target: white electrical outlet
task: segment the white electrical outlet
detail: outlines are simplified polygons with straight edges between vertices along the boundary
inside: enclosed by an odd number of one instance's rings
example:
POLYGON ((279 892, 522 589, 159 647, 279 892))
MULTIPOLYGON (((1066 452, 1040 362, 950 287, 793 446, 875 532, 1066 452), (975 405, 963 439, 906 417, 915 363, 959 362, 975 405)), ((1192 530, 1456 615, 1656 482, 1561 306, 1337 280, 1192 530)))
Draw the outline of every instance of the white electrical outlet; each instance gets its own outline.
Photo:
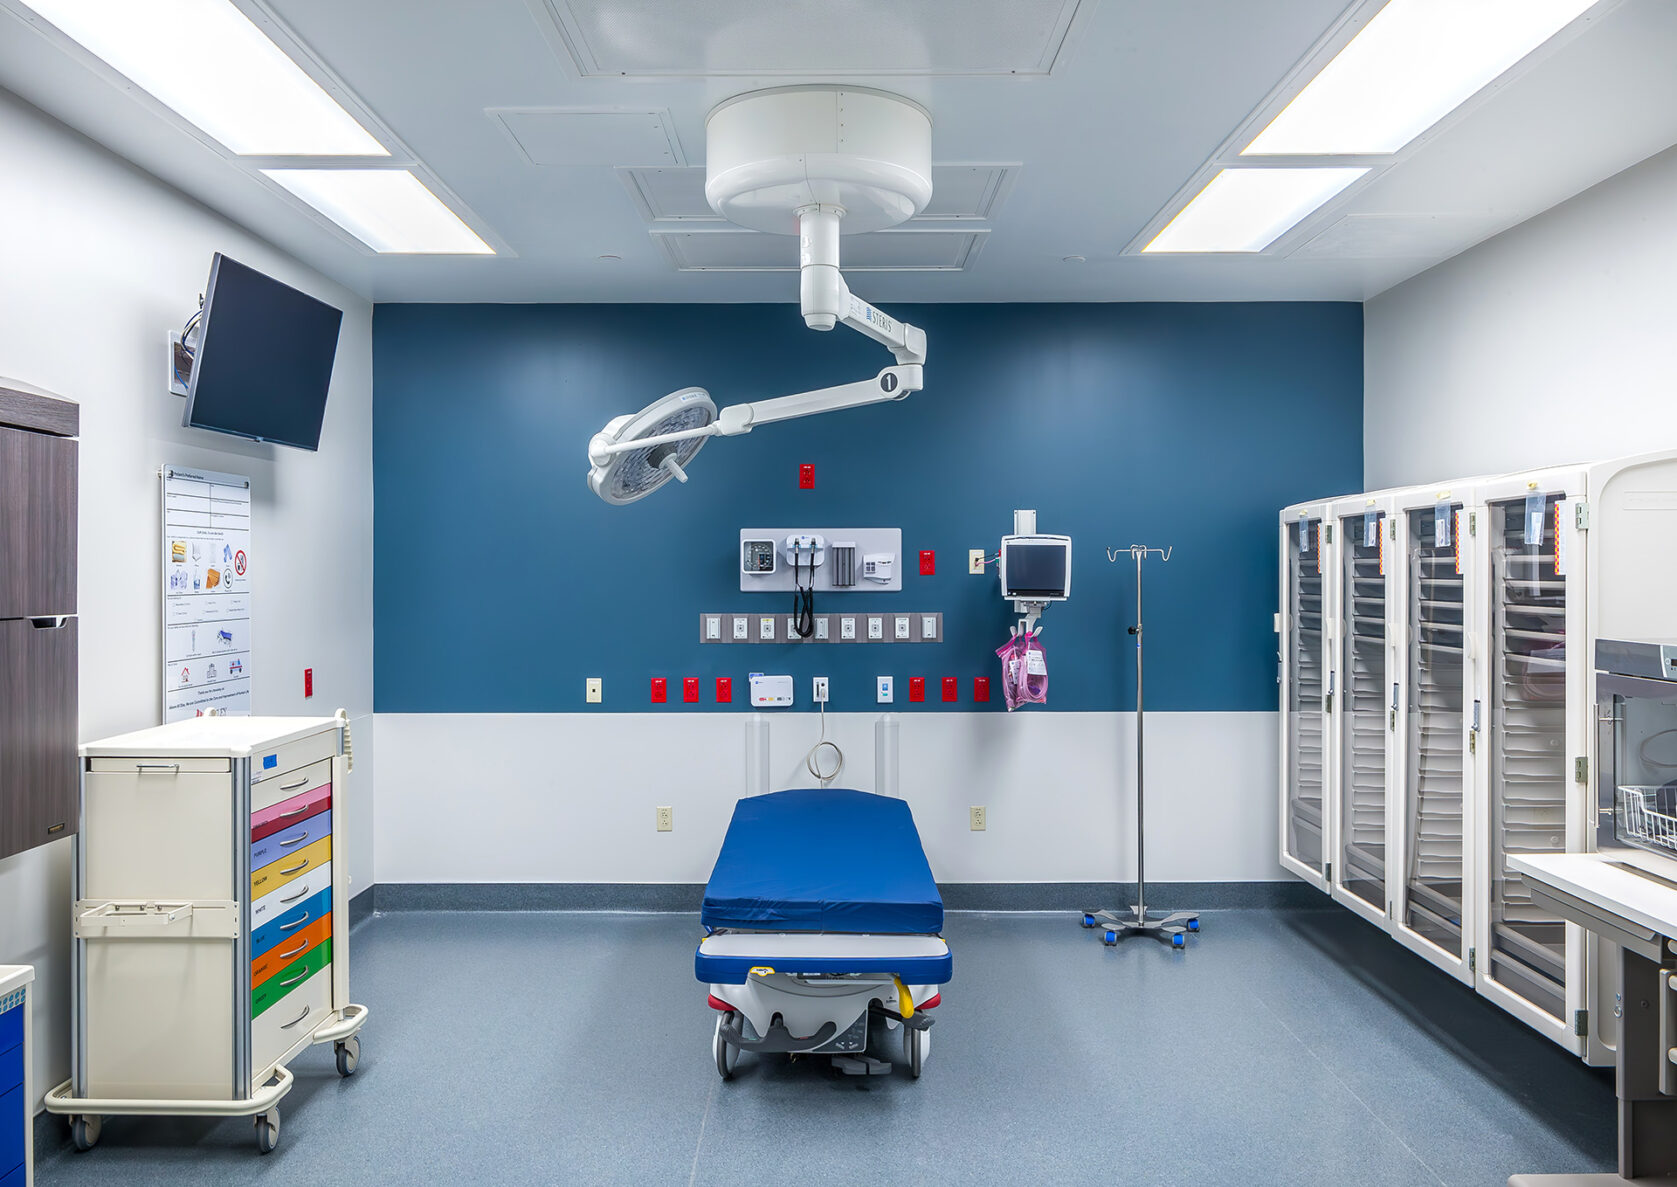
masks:
POLYGON ((877 694, 877 702, 883 704, 893 703, 894 697, 894 682, 892 676, 877 676, 876 680, 877 694))
POLYGON ((910 637, 910 617, 905 615, 895 616, 894 625, 894 639, 901 641, 907 641, 910 637))
POLYGON ((749 622, 747 618, 742 616, 735 616, 732 622, 732 636, 735 641, 747 641, 749 637, 749 622))
POLYGON ((983 575, 985 569, 985 553, 983 549, 971 549, 969 553, 969 574, 983 575))
POLYGON ((883 640, 883 619, 879 616, 870 616, 867 621, 867 636, 869 640, 883 640))
POLYGON ((856 637, 856 620, 852 617, 841 617, 840 622, 840 634, 841 640, 854 640, 856 637))
POLYGON ((818 641, 828 641, 830 637, 830 619, 826 616, 818 616, 815 620, 815 631, 814 638, 818 641))
POLYGON ((707 641, 721 641, 721 615, 707 615, 705 621, 705 636, 707 641))
POLYGON ((829 697, 829 678, 825 676, 817 676, 813 678, 812 698, 815 704, 827 704, 829 697))
POLYGON ((938 635, 938 620, 936 615, 921 615, 921 640, 935 640, 938 635))
POLYGON ((971 831, 986 831, 986 808, 982 806, 971 806, 969 810, 969 825, 971 831))
POLYGON ((602 678, 587 678, 586 683, 586 703, 601 703, 603 699, 602 678))
POLYGON ((673 808, 669 806, 660 806, 655 809, 656 815, 656 831, 663 832, 669 832, 673 830, 673 808))

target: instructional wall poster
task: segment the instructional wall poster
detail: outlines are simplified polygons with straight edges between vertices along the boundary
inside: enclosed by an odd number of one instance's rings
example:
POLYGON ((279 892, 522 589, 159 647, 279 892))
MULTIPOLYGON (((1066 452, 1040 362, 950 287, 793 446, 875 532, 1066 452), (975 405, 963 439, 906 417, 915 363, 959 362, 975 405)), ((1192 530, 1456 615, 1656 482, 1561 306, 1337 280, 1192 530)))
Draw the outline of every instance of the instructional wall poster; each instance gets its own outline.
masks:
POLYGON ((251 614, 250 577, 252 563, 250 479, 239 476, 165 466, 163 477, 163 685, 165 722, 212 714, 250 715, 251 614))

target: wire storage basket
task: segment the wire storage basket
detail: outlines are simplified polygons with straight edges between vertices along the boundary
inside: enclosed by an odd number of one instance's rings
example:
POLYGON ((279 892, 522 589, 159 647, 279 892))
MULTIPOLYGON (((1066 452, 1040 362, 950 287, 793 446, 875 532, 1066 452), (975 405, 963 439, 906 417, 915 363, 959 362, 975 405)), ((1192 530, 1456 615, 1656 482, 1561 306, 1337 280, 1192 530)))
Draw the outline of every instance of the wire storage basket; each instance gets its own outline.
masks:
POLYGON ((1617 790, 1615 813, 1620 839, 1647 848, 1677 853, 1677 786, 1669 784, 1661 786, 1620 786, 1617 790))

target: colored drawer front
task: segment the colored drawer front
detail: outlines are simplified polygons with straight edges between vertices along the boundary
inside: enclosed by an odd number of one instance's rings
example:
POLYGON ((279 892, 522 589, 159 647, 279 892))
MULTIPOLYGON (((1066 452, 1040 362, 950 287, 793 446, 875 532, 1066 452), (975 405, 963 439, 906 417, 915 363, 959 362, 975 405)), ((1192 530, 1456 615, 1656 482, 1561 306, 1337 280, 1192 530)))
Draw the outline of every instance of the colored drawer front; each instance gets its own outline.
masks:
POLYGON ((330 964, 332 943, 328 938, 300 958, 288 965, 252 991, 252 1018, 260 1016, 298 986, 318 974, 330 964))
POLYGON ((22 1085, 24 1078, 24 1055, 21 1042, 5 1050, 0 1050, 0 1093, 22 1085))
MULTIPOLYGON (((329 884, 326 888, 291 905, 269 923, 255 929, 252 936, 252 958, 261 956, 277 947, 289 948, 287 941, 319 919, 330 915, 332 898, 329 884)), ((307 888, 304 878, 292 883, 292 888, 307 888)))
POLYGON ((264 839, 292 823, 312 816, 328 809, 331 802, 332 783, 328 782, 313 787, 272 806, 252 814, 251 837, 253 844, 264 839))
POLYGON ((17 1176, 17 1182, 22 1184, 25 1158, 25 1125, 33 1122, 25 1110, 24 1093, 21 1084, 8 1091, 0 1091, 0 1183, 9 1183, 14 1172, 17 1176))
POLYGON ((332 919, 327 915, 319 918, 278 946, 253 960, 251 968, 251 982, 253 990, 303 959, 312 950, 330 939, 332 919))
POLYGON ((25 1169, 21 1164, 9 1173, 0 1172, 0 1187, 26 1187, 25 1169))
MULTIPOLYGON (((24 991, 20 989, 0 997, 0 1053, 4 1053, 13 1047, 20 1045, 23 1041, 24 991)), ((0 1091, 11 1085, 0 1077, 0 1091)))
POLYGON ((254 900, 251 907, 251 928, 256 932, 283 917, 290 917, 300 905, 332 886, 332 864, 327 862, 300 875, 283 886, 254 900))
POLYGON ((331 837, 325 837, 254 871, 252 875, 252 898, 259 898, 283 887, 309 871, 324 865, 331 859, 331 837))
POLYGON ((254 872, 329 835, 331 831, 331 812, 328 810, 289 824, 259 841, 253 842, 251 852, 251 867, 254 872))

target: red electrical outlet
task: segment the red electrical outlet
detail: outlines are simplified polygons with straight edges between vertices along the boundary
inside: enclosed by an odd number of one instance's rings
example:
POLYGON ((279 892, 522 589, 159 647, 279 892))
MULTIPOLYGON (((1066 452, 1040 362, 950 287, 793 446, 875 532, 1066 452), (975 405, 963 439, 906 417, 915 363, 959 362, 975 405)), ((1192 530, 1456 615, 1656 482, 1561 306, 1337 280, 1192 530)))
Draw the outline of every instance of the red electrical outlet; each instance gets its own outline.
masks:
POLYGON ((313 675, 312 668, 305 668, 304 673, 304 694, 305 698, 310 698, 314 695, 313 682, 313 675))
POLYGON ((700 694, 698 678, 689 677, 683 679, 683 703, 698 703, 700 694))
POLYGON ((942 682, 942 701, 947 702, 958 702, 958 677, 943 677, 942 682))
POLYGON ((653 677, 650 682, 650 699, 652 703, 658 704, 667 703, 666 678, 653 677))
POLYGON ((935 552, 931 550, 921 550, 919 554, 919 569, 920 575, 927 576, 935 575, 935 552))
POLYGON ((989 677, 974 677, 973 686, 973 701, 980 703, 987 703, 990 698, 989 677))
POLYGON ((717 703, 731 703, 731 677, 717 677, 715 683, 715 698, 717 703))
POLYGON ((910 677, 909 686, 909 701, 914 702, 925 702, 925 677, 910 677))
POLYGON ((813 464, 805 463, 799 465, 799 488, 807 490, 815 488, 815 469, 813 464))

